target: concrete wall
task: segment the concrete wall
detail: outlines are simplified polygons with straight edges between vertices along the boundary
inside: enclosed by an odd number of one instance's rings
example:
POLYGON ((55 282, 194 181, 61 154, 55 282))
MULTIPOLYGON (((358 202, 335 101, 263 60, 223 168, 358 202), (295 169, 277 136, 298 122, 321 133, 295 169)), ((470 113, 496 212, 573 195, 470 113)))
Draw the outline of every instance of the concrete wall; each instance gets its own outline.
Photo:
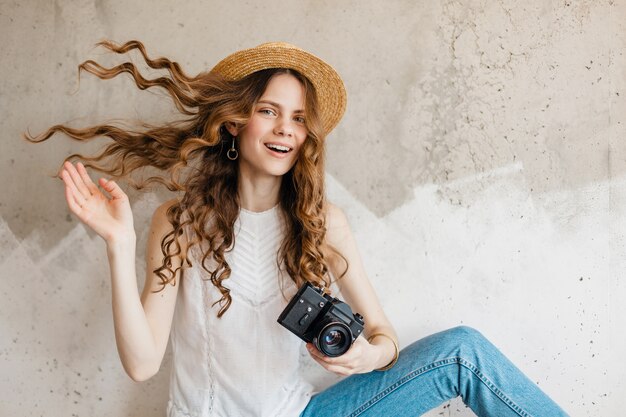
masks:
MULTIPOLYGON (((99 415, 153 416, 163 414, 167 395, 168 358, 158 376, 140 385, 124 375, 116 353, 112 324, 108 270, 103 242, 68 213, 61 182, 47 177, 70 152, 93 153, 103 142, 80 146, 60 136, 37 146, 19 141, 22 130, 35 132, 60 121, 79 126, 116 117, 163 120, 173 114, 167 98, 135 89, 127 77, 103 82, 87 74, 77 86, 77 64, 90 57, 109 65, 120 60, 92 47, 100 38, 143 40, 152 54, 173 57, 192 74, 208 68, 230 52, 274 39, 292 42, 323 57, 337 68, 347 84, 349 103, 344 120, 328 139, 328 195, 348 213, 376 288, 405 345, 422 336, 461 323, 478 328, 573 416, 624 415, 626 364, 620 359, 626 350, 626 282, 626 151, 625 147, 626 5, 623 0, 435 1, 172 1, 0 0, 0 100, 3 186, 0 205, 0 414, 16 416, 99 415)), ((130 191, 139 241, 138 254, 143 255, 151 210, 171 195, 161 191, 140 194, 130 191)), ((471 416, 460 401, 451 401, 428 415, 471 416)), ((137 259, 138 277, 143 280, 145 261, 137 259)))

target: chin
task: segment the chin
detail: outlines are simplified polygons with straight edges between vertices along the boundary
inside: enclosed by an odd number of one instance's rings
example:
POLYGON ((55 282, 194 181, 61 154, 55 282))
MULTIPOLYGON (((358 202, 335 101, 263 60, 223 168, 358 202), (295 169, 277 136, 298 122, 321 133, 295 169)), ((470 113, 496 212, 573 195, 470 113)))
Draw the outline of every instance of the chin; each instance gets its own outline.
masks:
POLYGON ((265 171, 270 175, 283 177, 286 174, 292 169, 295 164, 291 164, 288 166, 274 166, 270 167, 265 171))
POLYGON ((268 172, 268 174, 274 176, 278 177, 282 177, 287 174, 290 170, 291 169, 284 170, 284 169, 282 170, 272 170, 268 172))

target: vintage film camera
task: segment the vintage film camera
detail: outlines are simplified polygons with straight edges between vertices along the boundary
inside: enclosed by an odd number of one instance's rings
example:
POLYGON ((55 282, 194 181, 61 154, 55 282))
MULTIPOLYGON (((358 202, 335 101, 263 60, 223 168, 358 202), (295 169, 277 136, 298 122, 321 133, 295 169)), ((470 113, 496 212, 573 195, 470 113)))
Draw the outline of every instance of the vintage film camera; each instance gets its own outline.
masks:
POLYGON ((305 341, 313 343, 324 355, 331 357, 340 356, 348 350, 359 335, 364 331, 364 319, 359 313, 353 314, 349 305, 325 293, 323 288, 317 288, 306 282, 290 301, 277 320, 280 324, 305 341))

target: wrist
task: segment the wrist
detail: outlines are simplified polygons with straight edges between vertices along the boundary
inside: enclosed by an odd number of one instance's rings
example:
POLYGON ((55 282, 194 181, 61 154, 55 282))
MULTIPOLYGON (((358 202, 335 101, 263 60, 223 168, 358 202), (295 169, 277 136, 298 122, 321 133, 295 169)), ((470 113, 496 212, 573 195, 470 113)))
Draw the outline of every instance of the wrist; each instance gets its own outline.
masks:
POLYGON ((397 362, 399 353, 399 348, 397 343, 394 338, 384 333, 375 333, 367 339, 369 343, 377 349, 378 357, 376 361, 374 370, 383 371, 391 368, 397 362))
POLYGON ((373 365, 373 370, 377 370, 385 366, 390 363, 393 359, 393 348, 390 348, 390 343, 384 340, 380 341, 377 340, 376 342, 372 341, 372 345, 376 352, 376 358, 373 365))
POLYGON ((110 252, 128 251, 130 248, 134 249, 136 244, 136 234, 134 232, 126 234, 112 237, 106 240, 107 251, 110 252))

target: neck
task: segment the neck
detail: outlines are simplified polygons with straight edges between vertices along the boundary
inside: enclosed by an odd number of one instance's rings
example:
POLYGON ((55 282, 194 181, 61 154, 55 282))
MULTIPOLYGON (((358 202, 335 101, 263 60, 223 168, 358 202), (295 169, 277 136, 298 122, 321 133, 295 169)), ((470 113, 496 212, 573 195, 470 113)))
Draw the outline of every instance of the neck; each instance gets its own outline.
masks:
POLYGON ((268 210, 277 205, 279 201, 279 195, 282 177, 273 176, 253 177, 240 173, 238 184, 238 193, 240 205, 244 209, 255 212, 260 212, 268 210))

